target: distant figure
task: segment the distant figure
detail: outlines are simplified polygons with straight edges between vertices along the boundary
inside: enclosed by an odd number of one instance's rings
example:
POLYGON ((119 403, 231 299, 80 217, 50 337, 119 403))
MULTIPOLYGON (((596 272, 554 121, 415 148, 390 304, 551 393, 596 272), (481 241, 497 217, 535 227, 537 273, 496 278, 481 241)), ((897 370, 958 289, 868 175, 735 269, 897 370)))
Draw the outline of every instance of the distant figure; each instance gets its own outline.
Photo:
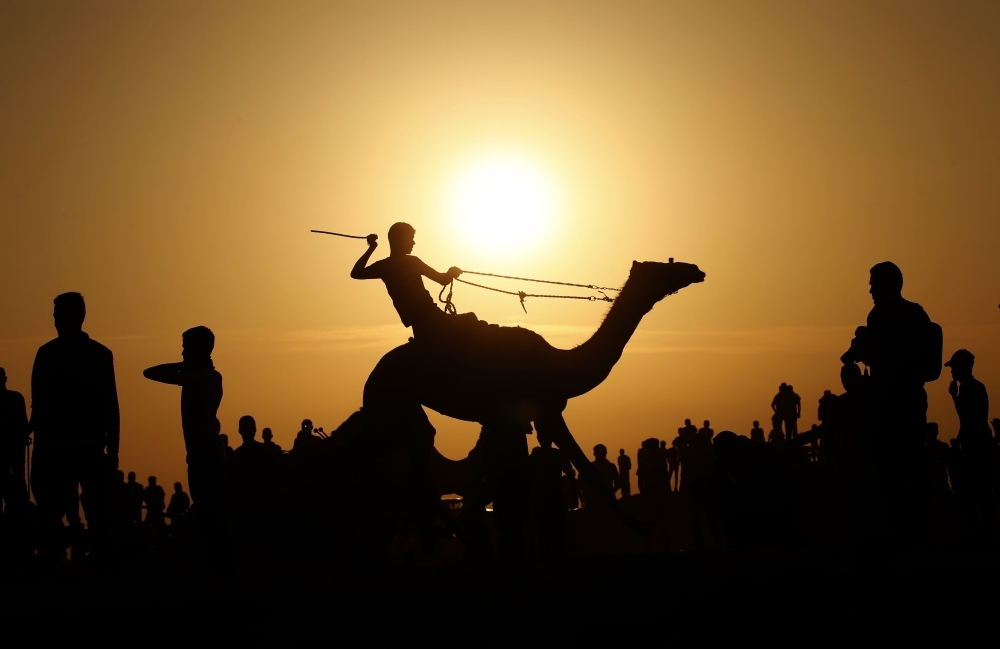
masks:
MULTIPOLYGON (((593 464, 597 470, 605 487, 613 493, 617 492, 620 488, 618 469, 607 458, 607 448, 603 444, 599 444, 594 447, 593 453, 594 457, 593 464)), ((584 480, 581 484, 581 495, 584 507, 591 507, 600 506, 603 502, 598 492, 584 480)))
POLYGON ((7 389, 7 376, 4 368, 0 368, 0 502, 12 533, 17 538, 14 542, 19 545, 18 552, 26 551, 25 540, 28 511, 28 496, 25 478, 25 458, 30 432, 24 397, 18 392, 7 389))
POLYGON ((263 445, 268 452, 275 455, 279 455, 283 452, 280 446, 273 441, 273 434, 271 428, 265 427, 262 431, 262 435, 263 445))
POLYGON ((252 416, 246 415, 240 418, 238 425, 238 431, 242 440, 241 446, 234 451, 234 458, 245 457, 250 457, 259 458, 265 453, 264 444, 255 439, 257 430, 255 420, 252 416))
POLYGON ((836 401, 837 395, 833 394, 831 390, 825 390, 822 397, 819 399, 817 417, 821 425, 826 423, 829 418, 833 403, 836 401))
POLYGON ((870 269, 870 291, 874 304, 865 326, 858 327, 849 349, 840 359, 846 364, 862 362, 871 370, 871 407, 873 448, 885 488, 891 522, 898 537, 921 536, 925 529, 927 504, 927 481, 923 452, 928 398, 923 383, 938 379, 941 371, 942 329, 932 322, 921 306, 902 297, 903 276, 899 268, 890 262, 881 262, 870 269))
POLYGON ((705 420, 702 428, 698 430, 698 436, 703 442, 707 440, 710 444, 714 436, 714 430, 711 428, 709 420, 705 420))
POLYGON ((144 492, 144 487, 136 481, 136 472, 129 472, 126 488, 128 511, 128 522, 131 524, 138 524, 142 522, 142 508, 144 492))
MULTIPOLYGON (((539 446, 531 450, 528 460, 532 477, 531 501, 537 529, 540 552, 543 558, 561 557, 565 551, 565 523, 568 504, 564 492, 564 478, 574 473, 570 462, 560 450, 552 446, 552 442, 543 430, 536 431, 539 446)), ((576 500, 574 482, 574 494, 572 500, 576 500)))
POLYGON ((48 563, 55 561, 62 552, 60 537, 67 495, 79 483, 82 489, 81 499, 89 527, 91 557, 98 564, 106 559, 107 536, 106 532, 105 485, 118 467, 120 418, 112 352, 82 331, 86 310, 83 297, 78 293, 64 293, 55 298, 53 315, 58 337, 38 349, 32 372, 32 424, 35 434, 31 480, 38 514, 40 559, 48 563))
POLYGON ((791 385, 782 383, 777 394, 772 401, 771 407, 774 413, 772 418, 773 428, 780 430, 784 423, 784 439, 790 440, 797 436, 797 420, 801 415, 801 398, 794 391, 791 385))
POLYGON ((926 427, 927 433, 925 449, 925 460, 927 467, 931 496, 938 498, 947 498, 951 496, 951 490, 949 484, 949 467, 951 463, 951 449, 949 445, 939 439, 939 428, 937 423, 929 422, 926 427))
POLYGON ((174 482, 174 492, 171 497, 165 516, 171 520, 171 526, 176 525, 181 522, 187 513, 190 507, 190 499, 187 493, 184 492, 181 482, 174 482))
POLYGON ((753 426, 750 433, 750 440, 757 442, 764 443, 766 442, 764 430, 759 426, 759 421, 753 421, 753 426))
POLYGON ((972 375, 975 356, 964 348, 954 353, 945 366, 950 368, 953 379, 949 386, 949 392, 953 399, 961 423, 957 437, 959 445, 957 460, 961 467, 961 473, 964 484, 961 495, 962 504, 970 529, 982 539, 987 540, 992 538, 994 512, 992 488, 993 439, 989 424, 989 401, 986 387, 972 375))
POLYGON ((148 486, 144 489, 143 501, 146 507, 146 511, 145 522, 151 529, 158 530, 163 528, 165 524, 164 518, 165 498, 165 493, 162 487, 157 484, 157 478, 154 476, 148 476, 148 486))
POLYGON ((621 495, 623 498, 631 495, 631 476, 632 462, 630 457, 626 455, 624 449, 620 449, 619 455, 617 459, 619 478, 620 476, 620 485, 621 495))
POLYGON ((679 438, 675 438, 672 442, 672 446, 668 453, 667 460, 667 479, 668 491, 679 491, 680 485, 681 450, 679 446, 679 438))
POLYGON ((219 440, 223 455, 225 464, 227 465, 231 463, 234 455, 234 450, 230 445, 228 435, 219 432, 219 440))
POLYGON ((384 283, 395 308, 404 326, 413 328, 415 341, 423 341, 429 338, 439 341, 445 336, 452 322, 436 305, 434 299, 424 286, 422 277, 426 277, 445 287, 463 272, 456 267, 450 268, 447 273, 440 273, 430 267, 419 258, 410 254, 415 246, 415 229, 408 224, 400 222, 391 226, 388 232, 390 253, 388 257, 368 266, 368 262, 377 245, 377 235, 371 234, 367 239, 369 248, 357 261, 351 271, 351 277, 358 280, 381 279, 384 283))
POLYGON ((201 326, 186 330, 182 336, 182 362, 155 366, 144 370, 144 377, 158 382, 181 386, 181 420, 187 454, 188 480, 195 518, 205 531, 213 558, 219 568, 228 566, 228 543, 226 537, 223 506, 225 460, 219 433, 217 413, 223 394, 223 382, 221 374, 215 369, 211 356, 215 341, 214 334, 206 327, 201 326))
POLYGON ((313 421, 306 419, 302 421, 301 427, 297 434, 293 443, 293 449, 308 449, 318 442, 321 438, 313 434, 313 421))

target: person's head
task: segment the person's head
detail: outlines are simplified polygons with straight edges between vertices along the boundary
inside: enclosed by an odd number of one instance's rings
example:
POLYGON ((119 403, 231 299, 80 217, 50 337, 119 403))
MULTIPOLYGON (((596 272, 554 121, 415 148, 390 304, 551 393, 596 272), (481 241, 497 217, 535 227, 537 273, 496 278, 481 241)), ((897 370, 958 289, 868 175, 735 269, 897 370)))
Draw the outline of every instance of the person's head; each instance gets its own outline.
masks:
POLYGON ((661 440, 660 443, 660 447, 661 449, 665 449, 666 447, 666 442, 665 440, 661 440))
POLYGON ((759 421, 755 420, 754 422, 753 420, 753 427, 755 428, 759 428, 759 421))
POLYGON ((4 368, 0 366, 0 389, 5 389, 7 381, 7 376, 4 368))
POLYGON ((882 302, 900 298, 903 285, 903 276, 901 270, 894 263, 887 261, 875 265, 870 270, 870 293, 876 305, 882 302))
POLYGON ((415 244, 415 229, 409 224, 402 222, 397 222, 390 227, 388 233, 388 238, 390 246, 390 253, 394 255, 406 255, 411 252, 415 244))
POLYGON ((593 448, 593 452, 595 459, 606 459, 607 454, 607 450, 606 446, 602 444, 598 444, 593 448))
POLYGON ((536 438, 539 445, 544 448, 550 448, 552 444, 552 441, 546 430, 540 429, 536 429, 536 438))
POLYGON ((685 422, 685 426, 690 426, 691 424, 691 420, 689 419, 685 419, 684 422, 685 422))
POLYGON ((972 377, 972 372, 975 359, 974 355, 966 349, 959 349, 954 353, 949 361, 943 365, 950 368, 953 380, 961 382, 972 377))
POLYGON ((272 430, 268 427, 265 427, 262 431, 262 438, 265 442, 269 442, 272 440, 273 436, 272 430))
POLYGON ((620 456, 624 456, 625 454, 625 453, 624 449, 620 449, 619 454, 620 456))
POLYGON ((70 292, 61 294, 54 299, 54 306, 53 315, 55 328, 60 336, 81 332, 86 313, 84 298, 80 293, 70 292))
POLYGON ((828 390, 824 390, 823 396, 826 397, 832 395, 832 391, 827 389, 828 390))
POLYGON ((219 436, 220 442, 223 448, 230 446, 229 445, 229 439, 227 434, 220 434, 219 436))
POLYGON ((212 331, 208 327, 202 326, 197 326, 185 331, 182 335, 182 355, 185 360, 202 360, 210 358, 215 345, 215 337, 212 331))
POLYGON ((780 391, 784 391, 788 388, 787 384, 783 382, 783 383, 780 384, 779 389, 779 393, 780 391))
POLYGON ((175 482, 173 486, 174 486, 174 491, 179 494, 183 492, 183 488, 181 483, 179 482, 175 482))
POLYGON ((257 429, 255 419, 249 415, 244 415, 239 419, 238 426, 238 432, 245 442, 253 441, 256 435, 257 429))
POLYGON ((840 373, 841 382, 844 388, 848 392, 852 392, 856 390, 860 387, 863 377, 860 367, 854 363, 849 363, 842 366, 840 373))
POLYGON ((304 419, 301 424, 302 431, 312 432, 313 428, 313 422, 309 419, 304 419))
POLYGON ((149 476, 148 479, 148 483, 150 486, 154 486, 157 484, 157 480, 156 476, 149 476))
POLYGON ((709 428, 710 426, 710 421, 708 420, 704 420, 704 428, 709 428))
POLYGON ((121 470, 116 470, 115 474, 117 482, 122 484, 125 480, 125 473, 121 470))
POLYGON ((928 422, 926 425, 926 436, 928 441, 937 440, 939 435, 939 425, 935 422, 928 422))
POLYGON ((134 472, 129 472, 127 478, 128 478, 128 482, 133 483, 136 481, 136 473, 134 472))

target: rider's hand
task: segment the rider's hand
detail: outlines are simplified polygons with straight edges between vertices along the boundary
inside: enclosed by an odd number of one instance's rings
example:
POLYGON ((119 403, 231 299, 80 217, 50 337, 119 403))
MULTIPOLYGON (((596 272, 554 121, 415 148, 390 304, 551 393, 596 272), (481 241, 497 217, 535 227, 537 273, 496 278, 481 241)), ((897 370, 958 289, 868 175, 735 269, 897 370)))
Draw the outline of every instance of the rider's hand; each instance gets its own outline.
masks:
POLYGON ((458 277, 462 274, 462 270, 456 267, 451 267, 448 272, 448 275, 453 279, 458 277))
POLYGON ((373 248, 377 247, 378 243, 377 244, 378 234, 369 234, 366 239, 369 246, 373 248))

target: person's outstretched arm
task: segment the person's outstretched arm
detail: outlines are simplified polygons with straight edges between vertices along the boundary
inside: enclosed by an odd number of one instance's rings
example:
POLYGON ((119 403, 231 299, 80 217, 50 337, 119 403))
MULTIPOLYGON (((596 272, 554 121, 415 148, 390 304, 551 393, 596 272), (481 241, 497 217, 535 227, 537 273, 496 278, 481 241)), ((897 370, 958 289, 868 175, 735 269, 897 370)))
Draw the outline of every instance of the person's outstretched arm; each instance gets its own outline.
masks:
POLYGON ((448 284, 463 273, 458 267, 452 267, 445 273, 439 273, 421 260, 418 259, 421 275, 422 275, 443 286, 448 284))
POLYGON ((358 259, 351 271, 350 275, 352 279, 364 280, 367 279, 378 279, 379 277, 376 271, 366 266, 377 245, 377 234, 369 234, 367 240, 369 247, 365 253, 358 259))
POLYGON ((174 385, 184 385, 184 363, 173 363, 163 364, 151 367, 142 372, 145 378, 159 382, 174 385))

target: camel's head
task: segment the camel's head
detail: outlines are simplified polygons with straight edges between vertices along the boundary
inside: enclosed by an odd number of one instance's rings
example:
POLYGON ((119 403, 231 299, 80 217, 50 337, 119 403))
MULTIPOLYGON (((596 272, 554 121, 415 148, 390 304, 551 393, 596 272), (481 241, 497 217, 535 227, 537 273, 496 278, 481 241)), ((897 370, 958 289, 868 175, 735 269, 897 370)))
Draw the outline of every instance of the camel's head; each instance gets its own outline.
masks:
POLYGON ((704 282, 706 275, 697 265, 680 262, 674 262, 672 258, 668 263, 656 262, 633 262, 628 283, 640 286, 644 291, 648 291, 657 301, 694 283, 704 282))

